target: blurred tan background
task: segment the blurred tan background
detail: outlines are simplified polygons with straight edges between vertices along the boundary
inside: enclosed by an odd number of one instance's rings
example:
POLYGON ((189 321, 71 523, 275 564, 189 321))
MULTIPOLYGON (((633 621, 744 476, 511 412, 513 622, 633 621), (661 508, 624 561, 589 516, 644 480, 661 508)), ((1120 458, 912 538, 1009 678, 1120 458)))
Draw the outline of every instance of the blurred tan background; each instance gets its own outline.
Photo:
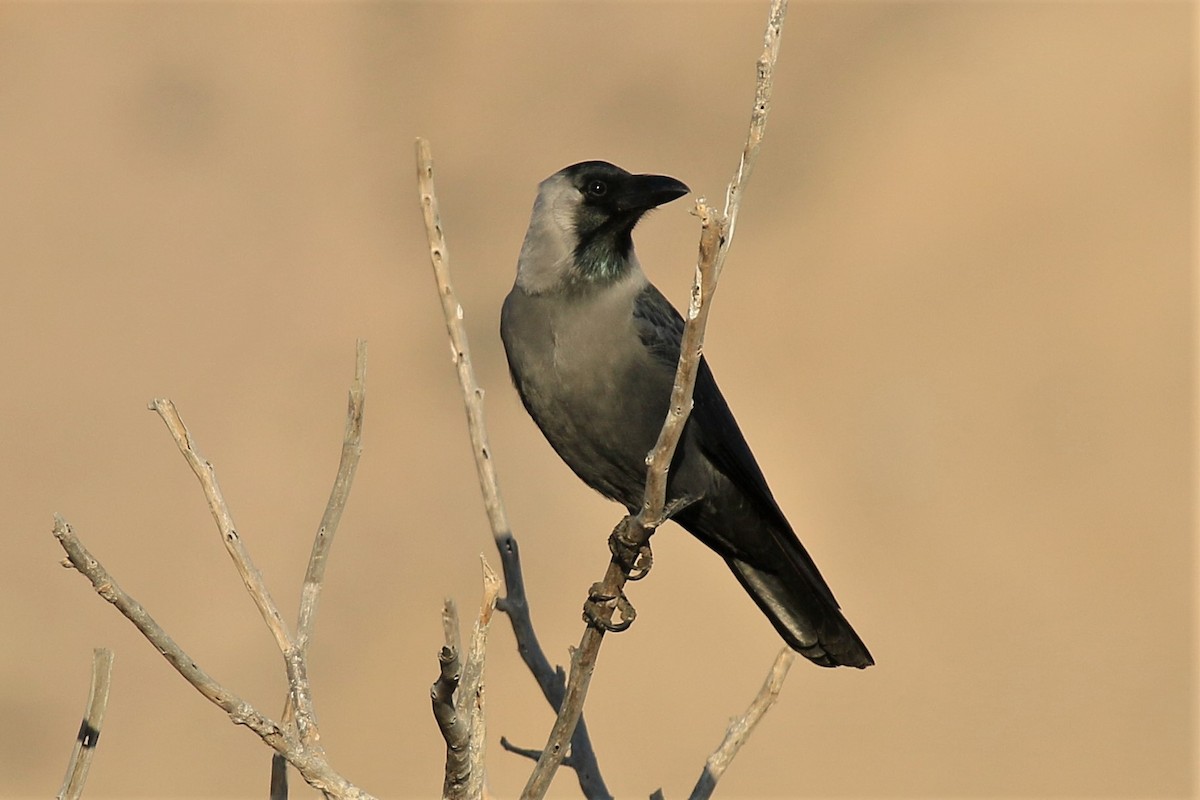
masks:
MULTIPOLYGON (((766 7, 760 4, 5 4, 0 7, 0 371, 0 484, 5 502, 5 601, 0 606, 0 796, 47 796, 57 789, 85 698, 91 648, 107 644, 117 655, 110 710, 88 797, 263 797, 268 751, 199 697, 80 576, 59 567, 50 514, 62 512, 97 556, 207 670, 271 714, 281 711, 282 664, 219 543, 196 482, 146 401, 171 396, 219 476, 245 539, 281 603, 293 614, 307 554, 336 466, 356 336, 371 342, 365 454, 332 560, 311 665, 325 741, 335 767, 380 797, 436 796, 443 750, 428 707, 444 594, 470 609, 479 595, 477 554, 492 556, 415 200, 412 139, 432 139, 445 224, 510 515, 522 545, 536 622, 551 657, 565 663, 587 586, 601 575, 617 508, 585 489, 546 446, 511 390, 496 328, 538 180, 587 157, 676 176, 712 199, 721 196, 742 144, 766 7)), ((1196 745, 1194 310, 1195 6, 1183 3, 861 3, 795 3, 787 20, 772 117, 711 323, 709 357, 777 496, 879 663, 865 672, 796 666, 783 696, 722 783, 724 796, 1177 797, 1193 792, 1196 745)), ((755 693, 780 642, 717 558, 673 527, 658 534, 654 575, 632 589, 637 625, 606 643, 587 714, 605 778, 619 796, 685 795, 728 721, 755 693)), ((499 736, 540 747, 552 718, 498 620, 488 672, 491 789, 515 797, 530 766, 496 746, 499 736)), ((656 212, 636 234, 650 276, 678 303, 690 282, 697 229, 684 200, 656 212)), ((573 775, 561 774, 555 795, 576 796, 573 775)))

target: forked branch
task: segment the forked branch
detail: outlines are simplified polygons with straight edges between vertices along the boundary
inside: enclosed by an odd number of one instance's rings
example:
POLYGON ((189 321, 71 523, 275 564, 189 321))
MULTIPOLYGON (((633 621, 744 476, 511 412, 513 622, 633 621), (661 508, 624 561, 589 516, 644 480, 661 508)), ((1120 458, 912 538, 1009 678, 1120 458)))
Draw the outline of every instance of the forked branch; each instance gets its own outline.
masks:
MULTIPOLYGON (((308 679, 306 654, 330 543, 350 488, 359 453, 365 385, 365 343, 358 342, 356 376, 351 395, 341 466, 312 551, 301 606, 300 640, 290 632, 240 536, 221 491, 212 465, 200 454, 175 405, 169 399, 154 400, 149 407, 162 418, 200 482, 224 544, 282 654, 289 685, 288 708, 292 710, 295 724, 276 722, 209 676, 157 623, 139 602, 126 593, 83 545, 63 518, 56 515, 54 534, 66 552, 69 564, 90 580, 96 591, 130 620, 181 675, 206 698, 225 711, 235 724, 246 726, 302 774, 306 782, 331 797, 353 800, 371 800, 371 796, 359 789, 332 769, 320 744, 308 679)), ((286 792, 282 769, 273 773, 273 792, 286 792)))

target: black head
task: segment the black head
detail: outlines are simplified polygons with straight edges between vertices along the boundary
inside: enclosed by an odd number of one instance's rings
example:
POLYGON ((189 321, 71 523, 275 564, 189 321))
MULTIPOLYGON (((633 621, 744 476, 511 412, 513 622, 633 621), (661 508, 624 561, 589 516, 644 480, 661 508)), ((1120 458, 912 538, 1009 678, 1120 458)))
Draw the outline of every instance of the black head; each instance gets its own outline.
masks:
POLYGON ((565 168, 558 175, 566 179, 579 195, 573 221, 576 235, 575 262, 584 276, 592 279, 617 277, 623 273, 632 249, 631 231, 647 211, 685 195, 690 191, 686 185, 674 178, 658 175, 632 174, 610 163, 601 161, 586 161, 565 168))

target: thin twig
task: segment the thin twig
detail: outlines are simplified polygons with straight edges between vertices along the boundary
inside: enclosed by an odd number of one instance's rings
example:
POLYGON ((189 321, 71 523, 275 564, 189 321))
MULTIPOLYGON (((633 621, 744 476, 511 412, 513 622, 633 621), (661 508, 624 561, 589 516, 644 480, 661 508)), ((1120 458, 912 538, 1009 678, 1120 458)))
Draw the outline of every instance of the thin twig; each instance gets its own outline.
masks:
POLYGON ((712 297, 716 287, 718 258, 721 251, 723 223, 701 197, 696 203, 693 213, 700 219, 701 229, 698 258, 687 316, 681 340, 681 352, 672 389, 668 413, 655 445, 647 457, 647 478, 642 508, 636 520, 647 537, 664 521, 668 472, 693 404, 693 396, 712 297))
MULTIPOLYGON (((475 379, 463 317, 465 313, 453 290, 446 242, 441 223, 434 183, 432 153, 428 141, 419 138, 416 142, 418 185, 432 264, 457 373, 464 400, 469 432, 479 483, 494 541, 499 552, 506 590, 496 606, 509 617, 521 657, 537 681, 544 696, 556 713, 561 709, 566 690, 565 673, 552 667, 537 637, 530 614, 517 541, 511 531, 498 488, 498 481, 488 442, 483 407, 484 393, 475 379)), ((589 800, 607 800, 611 797, 600 773, 585 721, 581 718, 571 739, 572 761, 582 791, 589 800)))
POLYGON ((723 740, 707 760, 705 767, 688 800, 707 800, 712 795, 717 783, 768 709, 776 702, 795 657, 795 652, 785 647, 778 654, 763 685, 745 712, 731 721, 723 740))
MULTIPOLYGON (((540 758, 542 751, 537 749, 521 747, 514 744, 505 737, 502 736, 500 740, 501 747, 506 751, 529 759, 535 762, 540 758)), ((564 759, 562 765, 572 767, 573 759, 572 755, 568 754, 564 759)))
MULTIPOLYGON (((737 170, 727 190, 726 209, 718 215, 702 199, 696 203, 696 213, 702 222, 698 262, 668 414, 654 449, 647 457, 647 479, 643 506, 634 520, 624 519, 614 534, 621 542, 636 551, 646 546, 652 533, 666 516, 666 474, 692 406, 692 395, 700 361, 709 308, 719 275, 729 248, 744 186, 755 165, 764 132, 781 32, 787 5, 786 0, 773 0, 767 24, 762 55, 757 62, 755 99, 747 138, 737 170)), ((522 799, 533 800, 544 796, 562 759, 582 709, 603 636, 603 626, 611 621, 614 606, 607 604, 599 610, 600 619, 585 630, 579 647, 572 655, 572 667, 567 688, 567 694, 543 753, 523 792, 522 799)), ((627 566, 614 554, 602 581, 592 593, 619 599, 629 575, 627 566)))
POLYGON ((279 725, 223 686, 201 669, 191 657, 162 629, 141 604, 121 589, 114 579, 90 553, 74 533, 70 525, 60 515, 55 515, 54 535, 64 549, 72 567, 88 578, 99 595, 113 605, 132 622, 173 667, 206 698, 226 712, 235 724, 247 726, 278 751, 286 750, 290 743, 279 725))
POLYGON ((212 465, 197 451, 194 442, 175 405, 170 399, 161 398, 152 400, 148 407, 161 417, 175 440, 181 452, 201 483, 212 514, 221 535, 222 542, 232 559, 246 588, 271 632, 281 653, 286 653, 294 641, 290 632, 266 586, 261 573, 254 564, 242 542, 220 488, 212 465))
POLYGON ((456 652, 462 649, 459 618, 456 604, 453 598, 447 597, 443 600, 442 621, 445 646, 453 648, 456 652))
POLYGON ((199 480, 220 533, 222 542, 233 561, 246 588, 271 632, 284 659, 289 685, 289 697, 296 728, 305 747, 319 751, 318 734, 305 670, 304 657, 257 567, 254 563, 237 530, 217 480, 213 465, 199 453, 192 437, 172 400, 160 398, 152 401, 148 407, 160 415, 186 460, 199 480))
POLYGON ((356 343, 356 361, 354 381, 349 392, 347 413, 340 462, 323 517, 315 537, 304 581, 295 640, 300 651, 306 654, 313 629, 329 553, 349 496, 362 452, 362 434, 364 417, 367 356, 366 340, 359 339, 356 343))
POLYGON ((449 267, 449 258, 433 182, 433 165, 430 145, 426 139, 418 138, 416 142, 420 199, 429 243, 430 258, 435 274, 451 347, 452 356, 464 394, 470 439, 485 507, 494 538, 511 531, 500 495, 483 416, 483 391, 476 381, 471 361, 470 350, 463 321, 464 311, 454 292, 449 267))
POLYGON ((68 765, 63 784, 57 796, 57 800, 78 800, 81 796, 98 742, 108 701, 114 656, 112 651, 106 648, 96 648, 93 653, 92 672, 88 699, 81 725, 68 765))
MULTIPOLYGON (((362 452, 362 433, 364 420, 367 358, 367 342, 359 338, 356 343, 355 378, 349 391, 347 412, 340 461, 330 495, 313 543, 302 589, 294 646, 300 659, 307 658, 328 559, 341 518, 348 500, 362 452)), ((270 800, 286 800, 288 793, 286 770, 279 756, 272 758, 270 800)), ((297 724, 293 695, 307 691, 307 685, 289 688, 282 720, 283 725, 297 724)), ((303 724, 300 732, 306 746, 317 746, 316 729, 312 724, 303 724)))
POLYGON ((748 134, 737 171, 727 189, 725 205, 723 213, 727 221, 722 251, 718 256, 715 271, 719 277, 733 234, 744 187, 754 169, 764 135, 773 84, 774 67, 778 59, 783 24, 787 11, 787 0, 773 0, 764 36, 763 49, 756 63, 756 82, 755 97, 748 134))

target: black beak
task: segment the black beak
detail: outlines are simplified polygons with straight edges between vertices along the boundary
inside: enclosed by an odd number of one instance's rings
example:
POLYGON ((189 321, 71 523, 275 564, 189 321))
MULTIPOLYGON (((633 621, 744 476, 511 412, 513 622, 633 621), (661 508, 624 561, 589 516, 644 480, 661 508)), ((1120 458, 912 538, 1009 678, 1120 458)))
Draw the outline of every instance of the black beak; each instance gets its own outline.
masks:
POLYGON ((626 181, 622 192, 615 198, 618 211, 646 211, 674 200, 689 193, 690 188, 680 181, 671 177, 656 175, 633 175, 626 181))

